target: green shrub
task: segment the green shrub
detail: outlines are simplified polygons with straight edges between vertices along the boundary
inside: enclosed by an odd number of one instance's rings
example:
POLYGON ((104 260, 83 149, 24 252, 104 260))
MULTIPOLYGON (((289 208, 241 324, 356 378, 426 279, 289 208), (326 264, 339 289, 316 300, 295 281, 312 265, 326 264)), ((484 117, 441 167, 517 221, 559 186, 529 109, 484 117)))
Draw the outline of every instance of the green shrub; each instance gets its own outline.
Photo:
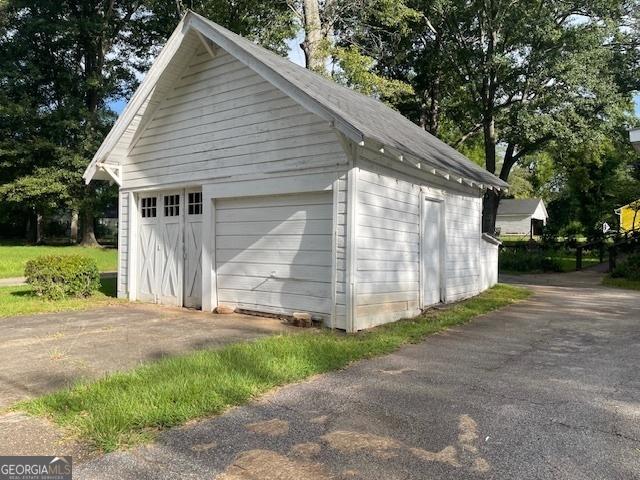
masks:
POLYGON ((517 249, 515 250, 501 250, 499 257, 499 268, 504 271, 525 272, 539 271, 558 272, 563 270, 559 259, 549 255, 543 251, 528 251, 524 249, 517 249))
POLYGON ((623 278, 636 281, 640 281, 640 254, 631 255, 623 261, 618 264, 611 274, 612 277, 617 278, 623 278))
POLYGON ((51 300, 64 298, 69 296, 82 297, 88 296, 100 288, 100 276, 96 261, 91 258, 80 255, 50 255, 36 258, 26 262, 25 273, 27 283, 31 285, 37 294, 51 300))

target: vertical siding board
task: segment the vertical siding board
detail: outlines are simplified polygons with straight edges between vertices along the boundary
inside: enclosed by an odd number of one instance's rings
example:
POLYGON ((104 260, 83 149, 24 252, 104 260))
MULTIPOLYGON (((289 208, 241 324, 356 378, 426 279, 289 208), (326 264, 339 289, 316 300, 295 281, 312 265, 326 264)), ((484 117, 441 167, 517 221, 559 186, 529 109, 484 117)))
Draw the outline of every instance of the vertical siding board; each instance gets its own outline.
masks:
POLYGON ((118 234, 118 263, 117 286, 117 294, 118 298, 128 298, 128 266, 130 251, 129 247, 130 242, 128 241, 129 235, 129 194, 125 192, 119 192, 119 211, 118 234))

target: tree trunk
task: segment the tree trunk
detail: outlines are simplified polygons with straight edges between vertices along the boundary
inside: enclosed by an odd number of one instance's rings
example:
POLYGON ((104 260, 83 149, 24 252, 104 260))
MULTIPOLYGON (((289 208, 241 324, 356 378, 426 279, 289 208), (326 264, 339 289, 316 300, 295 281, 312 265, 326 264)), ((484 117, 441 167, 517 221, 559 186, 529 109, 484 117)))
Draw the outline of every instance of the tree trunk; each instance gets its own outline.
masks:
POLYGON ((30 213, 27 215, 26 223, 25 232, 26 241, 31 244, 36 242, 35 241, 35 237, 36 237, 34 226, 33 215, 34 214, 30 213))
POLYGON ((322 34, 318 0, 303 0, 304 27, 305 33, 305 39, 300 45, 305 55, 306 64, 306 68, 318 72, 324 72, 324 59, 320 51, 322 39, 322 34))
MULTIPOLYGON (((484 131, 484 143, 485 161, 486 169, 493 174, 495 174, 496 164, 496 139, 494 121, 492 116, 485 116, 483 131, 484 131)), ((482 228, 483 232, 493 235, 495 231, 496 216, 500 198, 498 193, 493 190, 488 190, 485 194, 483 202, 483 209, 482 228)))
POLYGON ((80 244, 83 246, 88 246, 92 247, 99 246, 95 236, 94 223, 94 215, 92 209, 89 207, 85 207, 82 212, 82 240, 80 244))
POLYGON ((70 241, 74 244, 78 242, 78 222, 79 216, 78 211, 74 209, 71 213, 70 232, 70 241))
POLYGON ((496 231, 496 221, 497 211, 500 199, 500 194, 494 190, 487 190, 484 196, 483 201, 482 228, 482 232, 494 235, 496 231))
POLYGON ((44 218, 42 214, 38 213, 36 215, 36 230, 35 243, 39 245, 42 241, 44 233, 44 218))

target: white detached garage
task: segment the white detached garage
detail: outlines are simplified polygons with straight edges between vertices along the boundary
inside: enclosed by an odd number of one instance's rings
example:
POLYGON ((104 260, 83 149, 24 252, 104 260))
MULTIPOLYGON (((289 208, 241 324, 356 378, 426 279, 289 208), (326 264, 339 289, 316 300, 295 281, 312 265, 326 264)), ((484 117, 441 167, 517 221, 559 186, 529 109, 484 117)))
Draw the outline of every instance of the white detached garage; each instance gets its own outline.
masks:
POLYGON ((223 304, 246 310, 287 315, 306 311, 329 326, 354 331, 416 314, 429 305, 473 296, 497 281, 497 243, 481 233, 482 196, 486 188, 504 189, 506 184, 380 102, 340 86, 262 48, 190 11, 185 15, 86 170, 84 179, 112 180, 120 185, 118 296, 131 299, 212 310, 223 304))

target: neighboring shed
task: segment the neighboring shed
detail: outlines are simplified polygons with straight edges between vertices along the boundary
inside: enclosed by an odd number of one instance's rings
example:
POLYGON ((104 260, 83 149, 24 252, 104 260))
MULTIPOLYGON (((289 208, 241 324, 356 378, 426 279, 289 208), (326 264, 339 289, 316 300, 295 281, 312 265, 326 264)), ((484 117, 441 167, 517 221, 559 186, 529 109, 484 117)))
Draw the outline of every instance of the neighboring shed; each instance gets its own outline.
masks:
POLYGON ((636 230, 640 230, 640 199, 616 209, 615 212, 619 217, 620 231, 625 232, 636 230))
POLYGON ((496 223, 496 229, 502 235, 527 235, 531 237, 534 235, 540 235, 548 220, 548 215, 543 199, 503 199, 500 202, 497 214, 496 223))
POLYGON ((419 313, 422 308, 475 295, 497 281, 497 243, 480 232, 483 191, 504 188, 506 184, 380 102, 347 89, 278 56, 192 12, 185 15, 85 172, 85 179, 114 180, 120 185, 120 222, 118 295, 129 299, 198 307, 210 312, 223 303, 251 311, 288 315, 306 311, 329 326, 354 331, 419 313))

